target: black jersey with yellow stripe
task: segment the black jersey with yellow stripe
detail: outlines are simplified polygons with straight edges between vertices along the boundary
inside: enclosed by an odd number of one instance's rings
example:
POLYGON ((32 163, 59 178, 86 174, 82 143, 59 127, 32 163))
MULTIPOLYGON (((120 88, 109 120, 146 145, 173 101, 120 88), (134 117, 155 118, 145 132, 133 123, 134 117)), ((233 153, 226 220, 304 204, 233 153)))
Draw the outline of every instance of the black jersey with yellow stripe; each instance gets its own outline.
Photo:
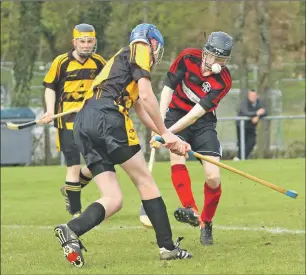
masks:
POLYGON ((122 113, 127 114, 130 109, 139 96, 138 86, 137 81, 141 78, 145 77, 150 79, 150 53, 148 49, 148 46, 142 43, 134 43, 118 51, 106 64, 101 72, 94 81, 90 90, 86 95, 85 102, 86 100, 97 105, 101 106, 101 108, 107 108, 107 106, 111 101, 113 106, 108 106, 109 108, 116 109, 122 113), (113 100, 103 100, 107 98, 113 100))
MULTIPOLYGON (((72 54, 73 50, 72 50, 67 53, 57 56, 54 60, 43 82, 44 87, 54 90, 56 94, 55 113, 59 113, 69 111, 69 110, 81 107, 86 93, 90 89, 95 78, 102 70, 106 63, 103 57, 97 54, 93 54, 83 63, 81 63, 74 58, 72 54)), ((75 117, 75 114, 70 114, 57 119, 54 123, 55 127, 59 128, 72 130, 75 117)))

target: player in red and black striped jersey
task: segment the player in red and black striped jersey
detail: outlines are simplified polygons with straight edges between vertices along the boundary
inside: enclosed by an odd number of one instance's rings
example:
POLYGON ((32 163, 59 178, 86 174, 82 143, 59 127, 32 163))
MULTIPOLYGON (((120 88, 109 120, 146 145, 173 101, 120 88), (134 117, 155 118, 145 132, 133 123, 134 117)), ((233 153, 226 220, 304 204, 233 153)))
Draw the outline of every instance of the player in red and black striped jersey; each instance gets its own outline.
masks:
MULTIPOLYGON (((232 45, 232 37, 223 32, 211 32, 203 49, 184 49, 175 60, 166 76, 165 85, 162 92, 160 106, 162 117, 165 117, 165 125, 174 133, 190 144, 192 149, 201 154, 208 156, 214 160, 219 162, 222 152, 216 130, 216 126, 217 120, 215 111, 220 101, 229 91, 232 85, 232 79, 226 65, 231 53, 232 45)), ((200 216, 192 193, 190 177, 185 164, 186 158, 171 154, 171 163, 172 181, 178 195, 184 208, 177 209, 174 214, 178 221, 188 223, 194 226, 201 225, 201 234, 200 239, 202 245, 213 244, 212 231, 212 222, 221 194, 220 174, 219 167, 205 161, 202 162, 206 177, 204 188, 204 206, 200 216)))

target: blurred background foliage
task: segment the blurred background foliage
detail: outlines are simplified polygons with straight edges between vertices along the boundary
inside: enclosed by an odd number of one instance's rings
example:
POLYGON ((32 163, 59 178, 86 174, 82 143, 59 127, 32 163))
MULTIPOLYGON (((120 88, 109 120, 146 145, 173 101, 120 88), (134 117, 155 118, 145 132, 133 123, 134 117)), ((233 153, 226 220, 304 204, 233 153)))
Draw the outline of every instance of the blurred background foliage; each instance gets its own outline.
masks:
MULTIPOLYGON (((66 52, 71 49, 72 31, 75 25, 84 22, 94 25, 97 35, 98 45, 97 52, 107 60, 122 47, 127 45, 130 31, 139 23, 146 22, 155 24, 161 31, 165 39, 165 50, 163 63, 154 70, 152 81, 155 92, 159 95, 164 76, 174 58, 183 49, 187 47, 201 48, 205 45, 204 33, 221 30, 230 33, 234 38, 234 46, 230 64, 230 70, 234 80, 233 87, 241 90, 239 98, 234 101, 237 106, 238 99, 244 96, 248 88, 256 88, 270 110, 270 114, 276 114, 275 109, 270 109, 280 100, 281 114, 305 114, 305 0, 295 1, 227 1, 221 0, 209 1, 71 1, 1 1, 1 85, 11 91, 10 106, 43 107, 43 90, 41 83, 50 63, 56 55, 66 52), (271 97, 269 90, 281 90, 280 98, 271 97)), ((259 140, 260 156, 264 157, 270 143, 271 127, 267 125, 259 129, 260 136, 259 140)), ((236 107, 227 103, 220 106, 219 116, 230 116, 236 114, 236 107)), ((302 143, 306 136, 300 134, 299 130, 305 131, 305 120, 291 122, 298 125, 292 132, 297 133, 302 143)), ((148 138, 149 133, 144 130, 144 140, 148 138)))

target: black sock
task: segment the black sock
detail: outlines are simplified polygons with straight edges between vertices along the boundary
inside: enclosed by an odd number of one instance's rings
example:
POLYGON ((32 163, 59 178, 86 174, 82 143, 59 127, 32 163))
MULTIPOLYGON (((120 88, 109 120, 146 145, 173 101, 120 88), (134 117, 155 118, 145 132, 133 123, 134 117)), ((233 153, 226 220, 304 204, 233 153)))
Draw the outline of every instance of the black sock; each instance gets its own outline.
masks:
POLYGON ((166 207, 162 198, 158 197, 153 199, 147 200, 142 200, 143 205, 147 215, 151 222, 155 231, 157 240, 157 243, 160 248, 163 247, 169 250, 173 250, 174 246, 172 238, 172 233, 166 209, 166 207))
POLYGON ((70 204, 70 210, 72 214, 81 211, 81 186, 79 182, 67 182, 67 180, 65 184, 65 188, 70 204))
POLYGON ((84 188, 92 179, 93 178, 86 177, 82 172, 82 170, 80 170, 80 172, 79 176, 80 180, 81 188, 84 188))
POLYGON ((82 235, 101 223, 104 220, 105 216, 105 209, 103 205, 97 202, 94 202, 86 208, 86 210, 77 218, 73 219, 67 223, 68 227, 78 236, 82 235))

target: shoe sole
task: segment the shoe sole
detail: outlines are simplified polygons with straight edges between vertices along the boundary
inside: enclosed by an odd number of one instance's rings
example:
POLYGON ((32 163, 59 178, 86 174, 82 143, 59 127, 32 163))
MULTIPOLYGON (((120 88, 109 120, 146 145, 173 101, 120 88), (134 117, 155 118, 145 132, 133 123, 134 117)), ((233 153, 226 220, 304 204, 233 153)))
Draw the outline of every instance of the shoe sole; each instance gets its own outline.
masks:
POLYGON ((184 258, 180 258, 175 256, 171 256, 167 258, 160 257, 160 260, 165 261, 178 260, 182 260, 191 259, 192 257, 190 254, 189 256, 184 258))
POLYGON ((192 254, 188 253, 187 252, 180 256, 180 257, 176 254, 171 254, 171 252, 170 252, 166 254, 160 254, 160 260, 164 261, 173 260, 181 260, 188 259, 192 258, 192 254))
POLYGON ((153 227, 151 222, 148 217, 149 216, 143 215, 142 215, 139 217, 140 221, 144 227, 152 229, 153 227))
POLYGON ((174 217, 175 217, 177 221, 184 223, 188 223, 190 225, 194 227, 196 227, 200 225, 200 223, 197 217, 193 217, 191 218, 189 214, 187 214, 184 210, 178 209, 174 212, 174 217))
MULTIPOLYGON (((62 247, 63 249, 64 255, 67 260, 74 266, 79 268, 83 266, 84 264, 84 263, 80 254, 68 245, 66 245, 62 247)), ((58 240, 61 245, 61 240, 65 239, 64 238, 64 235, 62 229, 60 228, 55 228, 54 230, 54 234, 58 240)))
POLYGON ((179 260, 180 260, 180 259, 174 256, 170 256, 172 257, 164 257, 166 258, 160 257, 160 260, 164 261, 179 260))

